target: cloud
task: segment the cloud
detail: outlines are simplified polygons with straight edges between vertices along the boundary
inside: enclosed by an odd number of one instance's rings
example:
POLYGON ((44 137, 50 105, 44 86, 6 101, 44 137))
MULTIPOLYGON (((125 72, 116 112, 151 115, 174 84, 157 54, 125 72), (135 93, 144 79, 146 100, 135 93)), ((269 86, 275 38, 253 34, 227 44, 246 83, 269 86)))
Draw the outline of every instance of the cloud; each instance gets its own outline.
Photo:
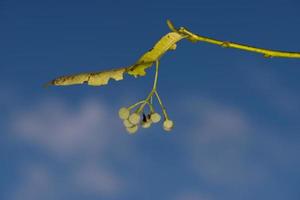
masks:
MULTIPOLYGON (((283 135, 274 127, 269 127, 266 125, 258 124, 254 121, 249 113, 236 106, 230 106, 218 103, 210 99, 206 99, 198 97, 197 100, 191 98, 188 105, 194 105, 186 109, 186 116, 190 116, 193 120, 188 131, 190 136, 185 139, 185 146, 190 163, 194 171, 201 182, 209 188, 220 188, 224 191, 236 193, 237 191, 241 192, 246 196, 254 195, 249 191, 255 191, 267 184, 277 182, 274 173, 274 168, 294 169, 294 166, 298 166, 299 162, 295 160, 297 150, 297 142, 292 141, 293 137, 289 138, 286 134, 292 134, 292 131, 283 135)), ((211 196, 217 198, 221 196, 219 192, 211 196)))
POLYGON ((105 105, 90 99, 83 102, 76 110, 61 101, 52 99, 43 101, 38 105, 16 113, 13 121, 11 124, 16 136, 32 144, 37 145, 44 150, 46 150, 56 156, 71 156, 78 155, 79 152, 84 153, 90 153, 94 152, 98 154, 106 148, 114 134, 119 133, 116 124, 115 126, 116 120, 110 115, 116 113, 109 110, 105 105))
MULTIPOLYGON (((61 99, 45 99, 34 105, 14 112, 10 125, 16 139, 22 142, 25 147, 33 147, 35 153, 34 158, 27 154, 26 162, 19 165, 20 174, 17 187, 13 188, 14 200, 23 199, 56 199, 60 197, 70 198, 74 195, 87 198, 94 197, 106 199, 123 199, 128 195, 132 197, 137 191, 147 191, 149 184, 145 181, 141 181, 141 177, 146 180, 160 173, 169 162, 159 162, 163 160, 172 159, 173 152, 165 149, 166 142, 154 142, 154 136, 149 144, 148 140, 150 136, 145 133, 145 140, 136 141, 142 138, 128 136, 122 129, 122 125, 117 118, 117 112, 106 104, 92 98, 84 99, 76 106, 72 105, 61 99), (148 153, 154 147, 159 153, 148 153), (160 152, 164 148, 165 153, 160 152)), ((252 118, 250 113, 234 105, 229 106, 215 101, 197 96, 196 98, 189 97, 182 102, 175 102, 178 108, 187 105, 180 113, 181 116, 188 116, 187 123, 180 121, 181 125, 177 125, 173 133, 171 143, 175 142, 179 151, 184 149, 185 155, 176 157, 176 161, 182 159, 184 164, 174 165, 168 172, 170 176, 193 176, 186 180, 186 188, 182 187, 182 183, 173 183, 175 188, 181 186, 177 191, 165 189, 166 196, 178 200, 184 199, 191 200, 197 199, 204 200, 223 199, 220 197, 242 193, 246 196, 251 196, 251 191, 257 191, 269 183, 281 185, 276 179, 277 171, 271 171, 275 168, 297 173, 299 162, 295 159, 299 150, 298 143, 290 141, 288 135, 281 136, 276 129, 276 126, 270 127, 259 124, 252 118), (183 134, 175 134, 184 126, 183 134), (222 191, 228 192, 222 195, 222 191), (188 173, 184 170, 188 169, 188 173)), ((160 179, 159 187, 165 184, 170 184, 169 180, 160 179)), ((149 188, 155 190, 156 186, 149 188)))
POLYGON ((22 177, 18 184, 17 188, 15 190, 12 195, 9 199, 18 200, 26 200, 43 199, 48 200, 53 199, 53 191, 52 193, 53 181, 49 173, 44 167, 40 166, 29 166, 25 168, 24 167, 22 173, 22 177))
POLYGON ((174 199, 177 200, 212 200, 212 198, 208 195, 203 194, 198 191, 199 192, 195 191, 196 192, 192 191, 182 191, 180 192, 176 195, 174 199))
POLYGON ((188 139, 188 149, 193 161, 193 166, 201 178, 211 183, 218 184, 240 184, 244 179, 251 180, 255 178, 244 161, 243 156, 245 152, 244 148, 247 144, 248 134, 252 132, 251 124, 249 122, 246 116, 239 110, 233 107, 229 107, 204 100, 199 103, 194 104, 193 113, 189 114, 194 116, 194 125, 190 130, 193 136, 188 139))
POLYGON ((52 163, 57 163, 57 167, 42 160, 27 160, 21 166, 33 166, 31 172, 21 173, 19 186, 15 189, 15 193, 20 194, 13 199, 20 199, 26 191, 27 199, 46 199, 41 197, 51 195, 50 187, 56 193, 60 194, 63 190, 75 191, 80 194, 101 196, 106 198, 121 195, 125 190, 125 186, 129 183, 118 172, 118 168, 111 163, 116 162, 124 161, 134 157, 133 145, 129 142, 127 134, 120 130, 121 124, 117 118, 117 113, 111 110, 109 106, 93 99, 85 99, 75 109, 62 100, 54 99, 45 99, 34 105, 14 112, 10 125, 16 140, 23 141, 26 146, 30 146, 36 149, 43 155, 47 155, 52 163), (62 180, 64 184, 56 184, 62 180), (36 190, 37 185, 42 189, 36 190), (38 185, 40 180, 42 185, 38 185), (61 170, 57 171, 58 166, 61 170))
POLYGON ((275 71, 268 70, 262 66, 262 64, 253 63, 251 67, 247 66, 242 68, 242 72, 250 87, 254 87, 258 93, 259 93, 267 99, 269 104, 273 106, 276 109, 285 114, 299 114, 294 111, 299 110, 300 106, 299 101, 299 96, 297 92, 292 90, 291 88, 286 86, 284 83, 286 80, 282 80, 283 77, 278 76, 275 71))
POLYGON ((123 188, 122 182, 119 177, 110 170, 106 169, 95 163, 88 163, 83 165, 76 171, 75 172, 72 177, 73 181, 78 188, 82 190, 86 193, 90 193, 102 195, 109 195, 120 192, 119 189, 123 188))

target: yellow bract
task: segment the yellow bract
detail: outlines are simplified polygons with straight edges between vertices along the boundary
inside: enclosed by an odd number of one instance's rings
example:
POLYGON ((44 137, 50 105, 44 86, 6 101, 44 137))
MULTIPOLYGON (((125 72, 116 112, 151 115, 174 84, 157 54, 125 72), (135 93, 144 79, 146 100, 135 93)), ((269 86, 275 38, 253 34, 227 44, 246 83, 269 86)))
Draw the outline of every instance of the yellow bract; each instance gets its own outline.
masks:
POLYGON ((154 62, 160 59, 161 56, 165 54, 168 50, 175 50, 176 48, 176 43, 185 37, 183 35, 176 32, 170 32, 164 36, 155 44, 153 48, 146 53, 140 57, 136 64, 131 67, 129 67, 128 74, 132 75, 136 77, 139 76, 143 76, 146 74, 145 69, 151 67, 154 62))
POLYGON ((111 78, 118 81, 123 79, 123 75, 126 71, 130 75, 135 77, 139 76, 143 76, 146 74, 145 69, 151 67, 155 61, 156 61, 164 54, 169 50, 173 50, 176 48, 176 44, 179 40, 184 39, 182 35, 176 32, 170 32, 164 36, 155 44, 153 48, 140 57, 138 61, 134 65, 127 67, 120 68, 106 71, 93 73, 84 73, 73 75, 63 76, 55 79, 51 82, 46 85, 66 86, 69 85, 82 84, 86 83, 92 86, 97 86, 106 85, 111 78))
POLYGON ((138 64, 134 65, 128 68, 127 74, 128 73, 130 75, 135 76, 133 77, 141 76, 145 76, 146 74, 145 69, 146 69, 152 66, 153 63, 151 62, 152 63, 138 64))
POLYGON ((120 68, 107 71, 92 73, 83 73, 74 75, 64 76, 58 78, 49 83, 48 85, 65 86, 69 85, 82 84, 86 83, 89 85, 93 86, 97 86, 106 85, 110 79, 113 79, 117 81, 123 79, 123 75, 127 68, 126 67, 124 68, 120 68))
POLYGON ((107 84, 110 78, 114 79, 114 80, 118 81, 123 79, 123 75, 126 70, 126 68, 118 68, 120 69, 116 69, 108 71, 97 73, 92 73, 88 81, 88 83, 89 85, 98 86, 107 84))

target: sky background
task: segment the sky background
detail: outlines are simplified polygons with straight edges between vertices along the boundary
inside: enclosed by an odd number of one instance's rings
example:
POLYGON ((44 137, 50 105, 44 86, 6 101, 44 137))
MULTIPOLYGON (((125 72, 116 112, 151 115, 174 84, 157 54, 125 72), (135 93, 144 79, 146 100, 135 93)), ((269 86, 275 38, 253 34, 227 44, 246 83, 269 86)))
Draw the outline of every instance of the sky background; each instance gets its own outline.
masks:
POLYGON ((300 60, 279 58, 265 59, 262 55, 231 49, 225 49, 206 43, 193 44, 187 41, 180 41, 176 51, 168 52, 161 60, 158 90, 175 125, 171 133, 163 132, 161 124, 140 131, 134 136, 127 134, 117 113, 120 107, 127 106, 146 97, 152 86, 154 69, 148 70, 147 76, 138 79, 128 76, 121 82, 111 81, 109 85, 102 87, 79 86, 42 88, 43 84, 58 76, 81 72, 96 71, 131 65, 161 37, 169 31, 165 19, 170 19, 178 26, 184 26, 200 35, 262 47, 291 51, 300 51, 300 12, 300 3, 296 0, 267 1, 259 0, 246 1, 238 0, 219 1, 215 0, 132 1, 110 0, 69 1, 65 0, 0 0, 0 157, 0 200, 104 199, 111 200, 153 199, 192 200, 263 200, 300 199, 300 134, 300 78, 300 60))

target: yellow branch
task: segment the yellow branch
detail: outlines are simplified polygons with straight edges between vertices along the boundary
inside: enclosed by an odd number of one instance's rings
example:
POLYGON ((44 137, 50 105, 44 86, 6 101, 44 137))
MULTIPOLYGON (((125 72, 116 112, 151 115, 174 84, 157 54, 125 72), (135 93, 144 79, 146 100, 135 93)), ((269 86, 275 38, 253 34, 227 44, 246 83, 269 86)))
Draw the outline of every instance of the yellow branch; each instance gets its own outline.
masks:
POLYGON ((227 48, 234 48, 252 52, 259 53, 265 55, 263 56, 268 58, 272 57, 276 57, 293 58, 300 58, 300 52, 290 52, 273 50, 269 49, 259 48, 242 44, 235 43, 227 41, 222 41, 211 38, 206 37, 195 34, 183 27, 176 29, 170 20, 166 20, 169 27, 172 31, 175 31, 183 35, 189 40, 193 42, 197 42, 200 41, 214 44, 227 48))

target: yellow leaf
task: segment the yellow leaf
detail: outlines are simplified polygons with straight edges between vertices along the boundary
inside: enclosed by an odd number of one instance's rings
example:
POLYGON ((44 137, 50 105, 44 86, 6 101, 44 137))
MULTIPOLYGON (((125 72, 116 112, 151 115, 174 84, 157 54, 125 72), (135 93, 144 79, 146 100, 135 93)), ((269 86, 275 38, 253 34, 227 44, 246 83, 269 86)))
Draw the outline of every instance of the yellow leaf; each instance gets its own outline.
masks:
POLYGON ((124 72, 127 70, 127 67, 122 67, 124 68, 120 68, 106 71, 91 73, 83 73, 74 75, 64 76, 55 79, 46 85, 48 85, 65 86, 78 84, 82 84, 86 83, 89 85, 93 86, 97 86, 106 85, 110 79, 113 79, 117 81, 122 80, 124 72))

